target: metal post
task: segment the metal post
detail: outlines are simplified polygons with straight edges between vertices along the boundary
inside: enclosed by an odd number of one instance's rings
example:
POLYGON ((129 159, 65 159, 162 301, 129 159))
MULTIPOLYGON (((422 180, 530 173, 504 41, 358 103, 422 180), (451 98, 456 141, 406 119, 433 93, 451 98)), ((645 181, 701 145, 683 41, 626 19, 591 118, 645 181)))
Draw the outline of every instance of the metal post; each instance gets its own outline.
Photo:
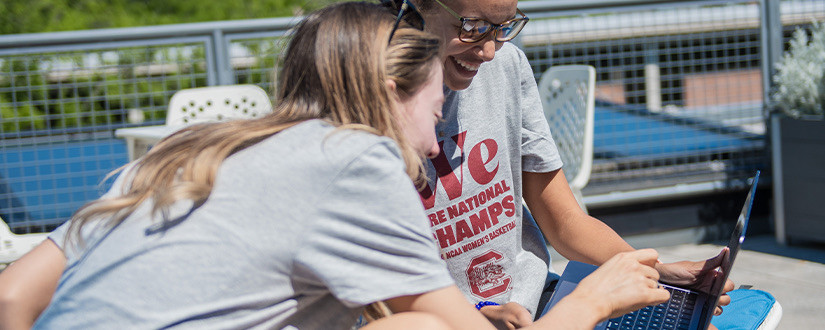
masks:
POLYGON ((658 45, 654 44, 647 44, 646 48, 644 72, 645 82, 646 108, 652 112, 661 112, 662 108, 661 85, 661 75, 658 57, 658 45))
MULTIPOLYGON (((761 36, 762 67, 763 93, 764 105, 768 102, 773 85, 772 78, 775 72, 775 63, 780 60, 783 52, 783 28, 781 20, 780 0, 760 0, 761 36)), ((765 110, 768 110, 766 106, 765 110)))
POLYGON ((660 68, 658 63, 647 63, 644 67, 645 82, 646 90, 646 100, 647 108, 649 111, 658 113, 662 111, 661 82, 660 68))
POLYGON ((207 86, 212 86, 219 85, 218 82, 216 72, 218 66, 216 64, 216 56, 215 51, 217 47, 214 46, 215 42, 212 38, 207 38, 204 42, 205 60, 205 65, 207 77, 207 86))
POLYGON ((217 75, 217 85, 227 85, 234 84, 234 78, 232 74, 232 70, 229 58, 229 52, 228 48, 229 46, 226 41, 223 31, 217 29, 213 31, 212 41, 212 46, 214 50, 215 58, 215 62, 211 64, 217 75))
POLYGON ((787 243, 786 237, 785 222, 784 184, 782 178, 782 164, 781 160, 782 154, 780 139, 780 124, 779 117, 775 116, 771 116, 769 120, 771 133, 770 135, 771 149, 771 161, 773 176, 772 184, 773 188, 773 207, 775 231, 775 237, 778 243, 783 244, 787 243))
POLYGON ((760 15, 762 66, 763 106, 763 116, 767 130, 766 139, 766 144, 771 152, 771 159, 766 163, 772 165, 773 211, 774 228, 776 240, 781 244, 786 244, 784 217, 783 185, 781 171, 781 163, 777 161, 781 155, 781 149, 779 144, 778 119, 771 121, 770 108, 770 96, 773 89, 773 82, 772 78, 776 70, 775 65, 781 58, 783 51, 783 28, 781 20, 780 0, 760 0, 760 15))

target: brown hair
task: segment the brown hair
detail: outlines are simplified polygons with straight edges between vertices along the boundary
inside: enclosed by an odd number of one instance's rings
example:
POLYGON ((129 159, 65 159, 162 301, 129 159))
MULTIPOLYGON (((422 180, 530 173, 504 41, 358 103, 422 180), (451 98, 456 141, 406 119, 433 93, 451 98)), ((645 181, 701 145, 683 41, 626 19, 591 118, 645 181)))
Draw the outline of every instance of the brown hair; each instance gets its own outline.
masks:
POLYGON ((294 28, 282 65, 274 113, 258 119, 230 121, 189 126, 163 140, 129 170, 121 193, 89 202, 74 215, 69 231, 82 245, 81 228, 93 219, 101 219, 106 226, 116 226, 144 202, 152 202, 152 212, 165 212, 170 205, 179 200, 188 199, 197 205, 209 198, 219 167, 227 157, 298 123, 311 119, 323 119, 343 129, 349 128, 360 129, 391 138, 398 143, 410 177, 418 182, 423 180, 422 159, 405 138, 399 121, 400 113, 393 93, 385 84, 388 79, 395 82, 397 95, 402 100, 416 93, 426 80, 439 55, 439 41, 437 37, 402 24, 388 44, 389 33, 395 17, 378 4, 351 2, 332 5, 309 15, 294 28))

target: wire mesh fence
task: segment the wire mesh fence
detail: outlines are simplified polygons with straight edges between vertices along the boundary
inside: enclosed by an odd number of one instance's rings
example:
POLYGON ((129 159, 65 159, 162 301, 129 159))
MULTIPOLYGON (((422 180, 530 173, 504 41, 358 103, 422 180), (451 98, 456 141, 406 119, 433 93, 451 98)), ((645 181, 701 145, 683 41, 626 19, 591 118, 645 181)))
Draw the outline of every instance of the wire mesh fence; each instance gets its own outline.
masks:
MULTIPOLYGON (((732 186, 766 164, 765 126, 760 7, 755 1, 678 1, 664 2, 626 1, 633 5, 615 6, 616 1, 584 1, 588 6, 553 9, 553 3, 540 10, 542 1, 521 3, 531 20, 516 42, 529 57, 537 80, 550 65, 592 64, 597 70, 597 99, 593 173, 584 193, 586 203, 628 202, 614 193, 633 192, 711 183, 712 190, 732 186)), ((274 69, 283 50, 286 31, 297 19, 292 18, 276 22, 255 20, 217 24, 196 24, 107 34, 90 31, 36 35, 43 44, 13 45, 14 40, 33 39, 28 36, 0 36, 0 215, 17 233, 48 231, 68 219, 76 209, 106 190, 105 174, 127 163, 126 146, 112 134, 116 128, 164 124, 167 101, 177 90, 219 84, 252 83, 272 92, 274 69)), ((813 0, 781 1, 783 33, 787 40, 794 29, 825 18, 825 2, 813 0)))
POLYGON ((279 33, 269 37, 256 36, 241 36, 232 40, 231 43, 237 51, 229 55, 233 64, 233 70, 235 82, 241 84, 254 84, 259 86, 269 92, 274 92, 274 85, 273 83, 277 69, 278 59, 284 51, 286 47, 286 39, 283 33, 279 33))
POLYGON ((107 186, 101 182, 106 174, 126 163, 125 147, 122 141, 114 139, 111 132, 117 128, 133 125, 164 123, 167 100, 176 90, 206 85, 205 62, 201 45, 187 43, 171 44, 121 45, 101 48, 93 46, 2 56, 0 79, 0 109, 3 113, 0 131, 0 215, 15 229, 26 231, 46 231, 68 218, 74 211, 85 203, 100 196, 107 186))
MULTIPOLYGON (((766 163, 765 116, 763 79, 760 4, 753 1, 684 2, 589 9, 583 13, 567 11, 538 13, 523 34, 521 45, 531 61, 537 80, 550 65, 585 64, 595 66, 597 73, 594 162, 590 182, 583 192, 587 204, 611 205, 635 199, 658 198, 670 194, 701 193, 738 186, 766 163)), ((811 22, 825 18, 822 1, 783 1, 780 5, 786 40, 795 28, 808 26, 811 22)))

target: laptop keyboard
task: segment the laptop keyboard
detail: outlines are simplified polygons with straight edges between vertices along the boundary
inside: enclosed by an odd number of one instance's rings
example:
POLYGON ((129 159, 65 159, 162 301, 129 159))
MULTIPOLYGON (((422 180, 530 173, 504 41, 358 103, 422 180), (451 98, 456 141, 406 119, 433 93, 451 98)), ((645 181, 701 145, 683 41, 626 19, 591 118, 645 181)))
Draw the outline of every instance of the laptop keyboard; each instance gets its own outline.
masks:
POLYGON ((607 329, 637 330, 650 329, 658 329, 677 330, 688 329, 698 294, 681 289, 664 286, 671 294, 671 299, 665 303, 653 306, 649 306, 613 319, 608 320, 607 325, 607 329))

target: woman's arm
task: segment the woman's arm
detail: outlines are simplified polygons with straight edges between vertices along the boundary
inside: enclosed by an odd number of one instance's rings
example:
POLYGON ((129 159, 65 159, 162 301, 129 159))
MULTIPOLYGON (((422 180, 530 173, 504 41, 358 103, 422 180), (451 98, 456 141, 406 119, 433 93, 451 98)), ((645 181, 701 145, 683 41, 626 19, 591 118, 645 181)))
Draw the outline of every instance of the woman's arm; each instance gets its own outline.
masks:
POLYGON ((40 314, 48 305, 53 295, 66 264, 66 259, 61 249, 50 239, 47 239, 8 267, 0 275, 0 329, 30 329, 34 322, 40 314))
MULTIPOLYGON (((610 317, 614 317, 642 307, 663 302, 669 298, 669 293, 664 289, 657 286, 659 276, 653 267, 659 255, 652 248, 616 255, 583 280, 571 294, 563 299, 545 316, 526 328, 547 329, 591 329, 598 323, 610 317)), ((492 329, 493 327, 464 297, 456 286, 452 286, 416 295, 398 297, 386 300, 389 307, 395 312, 422 312, 436 317, 444 321, 453 329, 492 329)))
POLYGON ((536 322, 533 326, 542 327, 551 325, 555 328, 564 329, 592 329, 598 323, 612 317, 616 317, 637 309, 667 301, 670 296, 669 292, 658 285, 659 273, 652 267, 657 261, 658 253, 650 248, 626 253, 620 253, 610 259, 595 271, 580 282, 574 291, 560 301, 543 317, 536 322))
MULTIPOLYGON (((634 250, 616 232, 599 220, 588 215, 580 208, 572 193, 561 169, 553 172, 543 173, 523 172, 524 190, 524 199, 541 230, 553 247, 564 256, 569 259, 600 265, 616 254, 634 250)), ((665 283, 686 285, 697 284, 708 280, 714 276, 713 269, 721 263, 721 255, 706 261, 685 261, 669 264, 655 264, 656 268, 665 283)), ((719 305, 729 305, 730 297, 724 294, 720 299, 719 305)), ((725 284, 723 292, 727 292, 733 289, 733 284, 729 279, 725 284)))
POLYGON ((568 259, 600 265, 619 252, 633 251, 632 247, 623 240, 616 232, 599 220, 588 215, 579 206, 569 186, 562 170, 542 173, 523 172, 523 193, 524 199, 541 230, 550 244, 560 253, 568 259))
POLYGON ((433 315, 441 319, 447 323, 451 329, 494 329, 482 314, 477 311, 474 307, 463 295, 456 285, 452 285, 445 288, 439 289, 416 295, 404 296, 393 298, 386 300, 387 304, 393 312, 422 312, 433 315))

